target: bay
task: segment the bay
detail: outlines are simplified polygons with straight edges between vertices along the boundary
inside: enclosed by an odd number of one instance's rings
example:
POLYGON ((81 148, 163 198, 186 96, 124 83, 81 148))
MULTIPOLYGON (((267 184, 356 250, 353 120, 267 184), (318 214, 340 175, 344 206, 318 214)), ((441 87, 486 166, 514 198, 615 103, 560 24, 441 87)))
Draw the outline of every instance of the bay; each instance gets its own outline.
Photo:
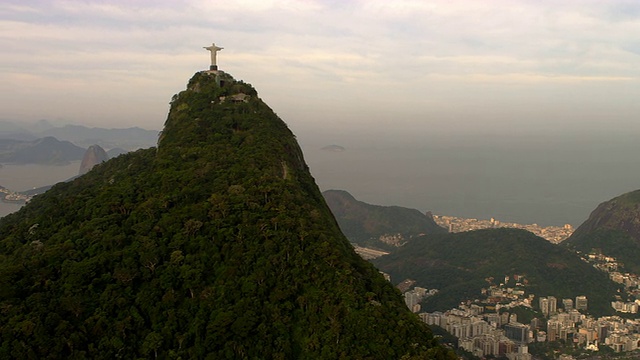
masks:
MULTIPOLYGON (((25 165, 3 164, 0 168, 0 185, 12 191, 23 191, 31 189, 54 184, 69 179, 79 173, 80 161, 76 161, 69 164, 60 166, 52 165, 45 165, 29 164, 25 165)), ((0 217, 5 216, 20 209, 23 205, 20 204, 0 202, 0 217)))
POLYGON ((304 155, 321 190, 337 189, 348 191, 359 200, 372 204, 389 206, 396 205, 444 215, 482 219, 494 218, 501 221, 528 224, 536 223, 545 226, 580 225, 600 203, 627 192, 640 189, 640 143, 634 133, 627 136, 561 136, 501 137, 481 136, 434 138, 427 137, 418 142, 389 139, 374 139, 370 141, 336 143, 346 149, 340 152, 321 150, 322 144, 306 143, 304 155))
MULTIPOLYGON (((371 204, 390 206, 395 205, 433 212, 434 214, 483 219, 494 218, 501 221, 528 224, 536 223, 545 226, 580 225, 600 203, 627 192, 640 189, 640 145, 635 134, 622 135, 500 137, 483 136, 461 137, 425 137, 417 141, 408 141, 403 138, 366 138, 356 141, 351 137, 335 144, 345 147, 345 151, 328 151, 321 148, 331 143, 306 141, 301 143, 306 161, 321 190, 339 189, 348 191, 358 199, 371 204)), ((0 185, 14 191, 21 191, 66 180, 76 175, 79 169, 79 162, 63 166, 29 165, 4 165, 0 170, 0 185)), ((16 211, 21 205, 0 203, 0 216, 16 211)))

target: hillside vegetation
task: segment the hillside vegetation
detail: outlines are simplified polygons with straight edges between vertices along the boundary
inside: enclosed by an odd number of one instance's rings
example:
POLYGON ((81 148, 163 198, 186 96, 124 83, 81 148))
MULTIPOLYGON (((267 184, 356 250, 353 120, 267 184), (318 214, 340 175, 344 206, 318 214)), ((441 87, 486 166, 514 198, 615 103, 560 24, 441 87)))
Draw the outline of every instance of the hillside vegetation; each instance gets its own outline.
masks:
POLYGON ((610 304, 618 288, 616 284, 609 280, 606 274, 597 270, 583 261, 574 253, 561 246, 555 245, 526 231, 517 229, 489 229, 468 232, 426 236, 418 241, 411 242, 394 253, 373 260, 374 264, 391 275, 396 283, 408 278, 417 280, 416 286, 440 289, 438 294, 426 299, 425 306, 428 311, 445 310, 455 307, 460 301, 479 298, 481 288, 488 287, 487 278, 501 279, 506 275, 525 275, 528 283, 524 289, 526 293, 538 296, 554 296, 558 298, 574 298, 578 295, 586 295, 589 300, 589 313, 596 315, 612 314, 612 310, 610 304))
POLYGON ((451 358, 451 354, 439 346, 425 324, 407 310, 399 294, 372 265, 359 258, 340 231, 309 171, 293 134, 250 86, 223 74, 198 73, 190 80, 187 89, 175 95, 158 147, 129 153, 96 166, 92 171, 74 181, 57 185, 18 211, 0 220, 0 358, 41 359, 53 358, 272 359, 348 359, 451 358))
POLYGON ((411 238, 426 234, 447 233, 445 229, 436 224, 433 218, 422 213, 418 210, 396 206, 384 206, 374 205, 359 201, 346 191, 340 190, 328 190, 323 192, 323 196, 336 219, 342 231, 351 242, 364 246, 393 250, 396 246, 380 241, 380 236, 401 234, 402 238, 401 244, 406 243, 411 238))
POLYGON ((592 212, 587 220, 577 228, 573 234, 562 244, 576 250, 587 252, 596 251, 615 258, 624 264, 624 270, 635 273, 640 275, 640 189, 619 196, 601 204, 592 212))

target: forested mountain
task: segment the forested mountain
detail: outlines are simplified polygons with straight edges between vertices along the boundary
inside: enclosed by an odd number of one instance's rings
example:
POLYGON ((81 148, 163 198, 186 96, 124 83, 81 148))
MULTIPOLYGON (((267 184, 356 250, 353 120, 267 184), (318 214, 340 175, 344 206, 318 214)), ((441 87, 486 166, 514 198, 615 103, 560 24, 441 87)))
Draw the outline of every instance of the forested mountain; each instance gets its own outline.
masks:
POLYGON ((0 163, 35 164, 46 164, 53 165, 66 164, 72 161, 81 160, 86 149, 77 146, 68 141, 60 141, 53 137, 44 137, 44 138, 28 141, 5 139, 0 139, 0 163))
POLYGON ((580 259, 576 254, 563 247, 551 243, 524 230, 502 228, 426 236, 418 241, 411 242, 393 253, 371 261, 382 270, 390 274, 395 283, 408 278, 417 280, 416 286, 439 289, 440 293, 427 299, 425 306, 427 311, 444 310, 455 307, 460 301, 479 298, 481 289, 488 287, 487 278, 501 279, 506 275, 525 275, 528 283, 524 288, 526 293, 538 296, 554 296, 558 298, 574 298, 579 295, 586 295, 589 300, 589 312, 595 316, 613 313, 610 303, 616 294, 618 288, 616 284, 609 280, 608 276, 580 259))
POLYGON ((589 252, 593 250, 599 251, 606 255, 614 257, 623 263, 626 270, 640 275, 640 189, 622 195, 600 204, 590 215, 588 219, 575 230, 571 237, 561 244, 585 252, 589 252))
POLYGON ((339 228, 309 172, 295 138, 281 119, 259 98, 253 87, 222 73, 196 73, 185 90, 175 96, 157 147, 128 153, 96 166, 93 170, 71 182, 57 184, 17 212, 0 219, 0 358, 43 359, 49 358, 276 359, 347 359, 452 358, 452 354, 440 347, 425 324, 408 311, 396 289, 384 279, 373 266, 357 256, 339 228))
POLYGON ((425 234, 446 233, 447 231, 435 223, 433 218, 422 213, 418 210, 395 206, 385 206, 373 205, 357 200, 346 191, 338 190, 328 190, 322 193, 328 205, 335 217, 342 231, 349 240, 363 246, 382 248, 387 250, 391 250, 406 243, 410 238, 425 234), (400 238, 393 236, 399 234, 400 238))

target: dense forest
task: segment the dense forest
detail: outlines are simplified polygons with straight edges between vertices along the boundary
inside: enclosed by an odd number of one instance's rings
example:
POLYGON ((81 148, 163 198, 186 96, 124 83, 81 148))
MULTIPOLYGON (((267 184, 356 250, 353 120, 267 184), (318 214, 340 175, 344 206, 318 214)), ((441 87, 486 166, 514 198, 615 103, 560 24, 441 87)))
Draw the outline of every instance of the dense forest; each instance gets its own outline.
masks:
POLYGON ((17 212, 0 219, 0 358, 41 359, 56 358, 269 359, 390 359, 409 358, 452 359, 452 353, 439 346, 426 325, 406 309, 398 291, 382 277, 374 267, 357 256, 336 223, 309 172, 294 136, 251 86, 222 73, 196 73, 185 90, 172 97, 171 108, 157 147, 126 154, 97 166, 72 182, 58 184, 17 212))
POLYGON ((592 212, 587 220, 577 228, 570 238, 561 244, 572 249, 584 252, 597 252, 616 258, 622 266, 620 270, 640 274, 640 190, 636 190, 602 203, 592 212))
POLYGON ((382 249, 392 251, 397 247, 380 241, 380 236, 398 234, 403 237, 402 244, 419 235, 438 233, 447 233, 445 229, 437 225, 431 216, 422 213, 418 210, 397 206, 387 206, 373 205, 357 200, 350 194, 343 190, 328 190, 323 192, 324 197, 345 236, 352 242, 362 246, 382 249))
POLYGON ((554 296, 558 298, 574 298, 579 295, 586 295, 589 300, 589 313, 597 316, 613 314, 610 303, 618 292, 619 286, 611 281, 606 274, 596 269, 582 260, 573 252, 561 246, 555 245, 525 230, 501 228, 480 230, 458 233, 428 235, 411 242, 393 253, 374 260, 374 264, 391 275, 396 283, 408 278, 417 280, 416 286, 439 289, 440 293, 427 299, 424 304, 427 311, 447 310, 457 306, 460 301, 479 298, 481 288, 488 288, 487 278, 503 279, 505 275, 512 276, 516 274, 526 276, 527 284, 524 288, 526 294, 533 294, 537 296, 554 296))

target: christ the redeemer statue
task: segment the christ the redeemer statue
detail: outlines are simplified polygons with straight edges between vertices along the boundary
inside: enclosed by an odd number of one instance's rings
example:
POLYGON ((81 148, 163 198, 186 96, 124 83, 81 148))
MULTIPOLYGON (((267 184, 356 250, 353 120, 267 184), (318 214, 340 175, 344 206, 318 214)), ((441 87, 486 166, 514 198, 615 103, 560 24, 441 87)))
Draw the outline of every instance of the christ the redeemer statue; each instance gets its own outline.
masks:
POLYGON ((211 53, 211 61, 210 70, 217 70, 217 63, 216 58, 217 52, 223 49, 222 47, 219 47, 214 44, 216 43, 212 43, 212 45, 207 47, 202 47, 205 49, 210 51, 211 53))

